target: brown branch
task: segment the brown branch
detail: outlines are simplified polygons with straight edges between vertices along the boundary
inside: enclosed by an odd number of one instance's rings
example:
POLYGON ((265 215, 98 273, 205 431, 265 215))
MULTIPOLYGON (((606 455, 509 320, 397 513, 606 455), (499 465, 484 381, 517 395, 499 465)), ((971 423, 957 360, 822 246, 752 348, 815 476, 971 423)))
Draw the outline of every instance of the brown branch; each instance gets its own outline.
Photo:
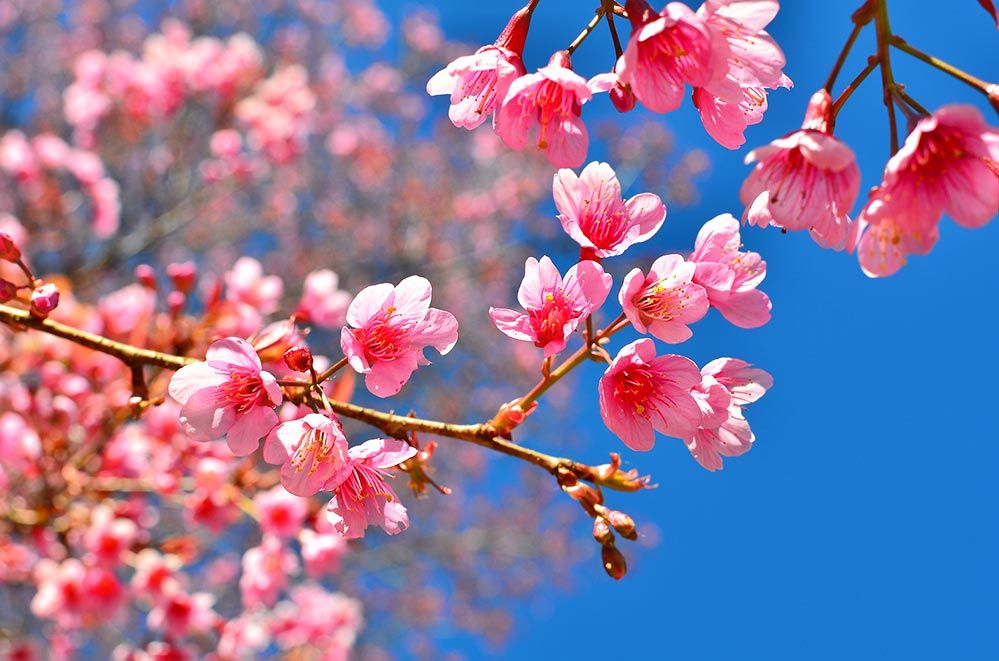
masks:
MULTIPOLYGON (((330 408, 339 415, 366 423, 391 436, 398 437, 414 431, 465 441, 536 465, 556 476, 560 469, 571 471, 580 479, 613 489, 624 490, 638 490, 648 483, 633 472, 620 471, 612 462, 613 469, 603 466, 592 466, 569 459, 546 454, 499 438, 497 429, 490 423, 458 424, 395 414, 336 400, 329 400, 330 408)), ((131 368, 149 365, 175 370, 199 361, 193 357, 178 356, 137 347, 107 338, 48 319, 38 318, 23 310, 0 304, 0 321, 16 328, 30 328, 62 338, 88 348, 116 357, 131 368)), ((570 369, 584 360, 589 351, 589 345, 585 345, 580 351, 557 369, 553 379, 534 395, 532 401, 570 369)), ((289 394, 289 400, 298 401, 302 393, 289 394)), ((598 332, 595 341, 607 335, 598 332)))

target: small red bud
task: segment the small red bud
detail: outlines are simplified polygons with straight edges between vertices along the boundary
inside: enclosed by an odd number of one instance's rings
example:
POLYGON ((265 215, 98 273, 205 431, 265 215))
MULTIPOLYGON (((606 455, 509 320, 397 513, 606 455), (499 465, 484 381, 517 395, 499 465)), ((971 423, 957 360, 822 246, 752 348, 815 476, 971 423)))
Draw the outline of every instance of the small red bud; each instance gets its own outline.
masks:
POLYGON ((60 294, 57 288, 54 284, 48 283, 35 288, 31 295, 31 313, 39 317, 44 318, 58 306, 60 294))
POLYGON ((804 120, 802 125, 802 129, 809 130, 816 130, 825 133, 830 133, 832 126, 832 100, 828 90, 822 89, 813 94, 807 107, 804 120))
POLYGON ((533 12, 539 0, 532 0, 527 5, 515 13, 495 42, 495 45, 509 50, 522 56, 526 42, 533 12))
POLYGON ((619 580, 625 576, 627 572, 627 563, 622 553, 612 544, 604 544, 602 548, 602 562, 605 570, 608 575, 615 580, 619 580))
POLYGON ((294 371, 302 373, 309 372, 313 366, 313 357, 310 349, 304 345, 296 345, 287 350, 284 354, 284 361, 288 367, 294 371))
POLYGON ((21 252, 11 236, 7 232, 0 231, 0 260, 12 262, 18 262, 21 258, 21 252))
POLYGON ((0 303, 6 303, 11 300, 16 296, 17 288, 14 284, 6 280, 0 278, 0 303))
POLYGON ((636 105, 636 98, 630 86, 622 83, 611 88, 608 93, 611 101, 618 112, 623 113, 631 112, 636 105))
POLYGON ((156 278, 154 269, 149 264, 140 264, 134 269, 134 274, 139 283, 148 289, 156 291, 157 287, 156 278))
POLYGON ((197 277, 197 266, 192 262, 170 263, 166 269, 167 274, 171 279, 175 288, 179 291, 186 294, 192 290, 197 277))
POLYGON ((548 63, 548 66, 572 69, 570 53, 566 50, 560 50, 552 54, 548 63))
POLYGON ((601 513, 608 523, 623 537, 630 540, 634 540, 638 537, 635 523, 633 519, 628 515, 620 511, 608 509, 601 513))

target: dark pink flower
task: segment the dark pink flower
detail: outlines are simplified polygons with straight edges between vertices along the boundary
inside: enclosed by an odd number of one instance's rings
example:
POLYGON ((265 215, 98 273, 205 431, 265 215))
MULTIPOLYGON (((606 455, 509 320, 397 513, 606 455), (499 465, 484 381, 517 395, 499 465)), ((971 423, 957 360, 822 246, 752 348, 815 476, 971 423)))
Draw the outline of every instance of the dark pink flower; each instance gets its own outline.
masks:
POLYGON ((769 297, 757 288, 766 276, 766 264, 758 253, 741 251, 740 223, 730 214, 721 214, 707 222, 700 230, 695 241, 695 248, 688 260, 697 263, 693 282, 706 289, 710 303, 731 323, 742 328, 755 328, 766 324, 770 318, 771 303, 769 297))
POLYGON ((580 117, 582 105, 593 97, 586 81, 572 70, 569 57, 564 50, 553 55, 548 65, 541 68, 535 73, 522 76, 513 81, 496 115, 495 130, 509 147, 516 150, 523 150, 533 143, 539 151, 543 151, 551 164, 557 167, 578 167, 585 161, 588 145, 588 132, 580 117))
POLYGON ((685 261, 679 254, 661 256, 653 264, 647 277, 637 268, 631 271, 625 278, 619 294, 619 301, 627 318, 638 332, 651 334, 664 342, 673 343, 683 342, 693 335, 688 325, 703 318, 709 308, 709 298, 704 288, 692 282, 697 268, 695 263, 685 261))
POLYGON ((339 535, 349 539, 363 537, 368 526, 378 525, 391 535, 401 532, 409 526, 407 511, 394 491, 384 479, 389 476, 386 470, 414 456, 417 450, 406 443, 395 439, 373 439, 352 448, 348 451, 349 460, 339 474, 331 478, 323 488, 334 493, 327 507, 327 519, 339 535))
POLYGON ((664 113, 676 110, 683 100, 686 85, 702 86, 712 78, 712 46, 711 37, 705 24, 690 8, 679 2, 669 2, 660 14, 656 14, 645 0, 628 0, 625 5, 633 27, 632 35, 623 55, 618 61, 616 69, 622 83, 632 89, 639 102, 654 112, 664 113))
POLYGON ((702 420, 701 410, 689 390, 700 383, 701 377, 696 365, 685 357, 669 354, 657 357, 653 340, 647 338, 638 340, 622 348, 601 379, 598 385, 601 415, 606 425, 632 450, 646 451, 654 447, 656 431, 679 438, 688 438, 695 433, 702 420))
POLYGON ((623 201, 620 184, 614 171, 606 162, 590 162, 578 176, 570 169, 561 169, 554 175, 553 194, 560 221, 565 232, 587 252, 599 258, 621 255, 629 246, 649 240, 659 229, 666 218, 666 207, 658 196, 651 193, 641 193, 623 201))
POLYGON ((282 402, 281 390, 273 376, 262 368, 260 359, 249 343, 240 338, 230 337, 213 343, 206 353, 206 360, 183 367, 174 374, 169 385, 169 394, 182 405, 180 420, 188 434, 200 441, 210 441, 226 436, 229 447, 238 456, 244 456, 256 451, 261 437, 265 436, 279 421, 273 408, 282 402))
POLYGON ((746 157, 746 163, 757 163, 743 184, 740 194, 741 203, 748 205, 742 217, 751 224, 762 227, 774 226, 793 231, 808 229, 815 241, 823 247, 842 248, 850 231, 849 212, 859 192, 860 175, 852 149, 828 133, 830 105, 829 93, 822 89, 812 97, 803 128, 776 140, 766 146, 752 150, 746 157))
POLYGON ((494 323, 501 332, 514 339, 533 342, 536 346, 543 349, 545 357, 554 356, 565 348, 568 339, 581 323, 604 303, 611 287, 612 279, 597 262, 586 260, 568 269, 564 280, 548 256, 544 256, 540 261, 530 256, 525 265, 525 275, 518 292, 518 300, 525 312, 502 308, 490 308, 489 313, 494 323))
POLYGON ((343 328, 341 335, 341 348, 355 371, 366 375, 365 382, 370 392, 380 397, 387 397, 398 393, 419 365, 429 364, 423 352, 426 347, 432 346, 445 356, 458 340, 458 322, 451 313, 430 307, 432 288, 429 281, 419 276, 409 276, 396 286, 386 283, 367 287, 357 294, 347 310, 347 327, 343 328))

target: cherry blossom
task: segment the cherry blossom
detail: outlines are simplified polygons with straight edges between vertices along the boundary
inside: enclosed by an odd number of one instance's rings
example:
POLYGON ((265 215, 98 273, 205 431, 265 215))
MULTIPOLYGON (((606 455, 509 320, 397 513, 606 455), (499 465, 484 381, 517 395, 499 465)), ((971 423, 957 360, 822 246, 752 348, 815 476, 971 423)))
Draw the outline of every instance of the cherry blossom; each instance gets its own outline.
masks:
POLYGON ((679 438, 687 438, 695 432, 702 419, 701 411, 690 390, 701 382, 700 374, 693 362, 684 357, 671 354, 657 356, 654 343, 651 339, 640 339, 623 347, 600 379, 599 388, 600 411, 605 425, 631 449, 642 451, 652 450, 655 442, 655 432, 679 438))
POLYGON ((430 307, 432 288, 429 281, 419 276, 410 276, 395 286, 385 283, 367 287, 359 292, 348 308, 346 318, 348 325, 341 332, 341 347, 352 368, 365 376, 365 383, 371 393, 381 397, 387 397, 398 393, 419 365, 430 364, 423 354, 425 347, 432 346, 445 356, 456 344, 458 336, 458 322, 451 313, 430 307))
POLYGON ((658 196, 651 193, 641 193, 623 201, 619 180, 609 164, 601 162, 590 162, 578 176, 571 169, 560 169, 554 177, 553 194, 563 229, 583 250, 587 255, 602 258, 620 255, 630 246, 648 240, 660 229, 666 218, 666 207, 658 196))
MULTIPOLYGON (((269 463, 281 465, 281 483, 287 491, 298 496, 310 496, 319 491, 327 481, 342 468, 346 461, 347 443, 339 421, 332 416, 312 413, 301 418, 279 424, 270 433, 265 440, 263 456, 269 463)), ((295 529, 288 529, 289 536, 295 529)))
POLYGON ((169 387, 170 396, 182 405, 180 420, 188 434, 199 441, 209 441, 225 437, 232 452, 239 456, 250 454, 258 447, 260 438, 266 435, 278 422, 274 407, 281 403, 282 395, 274 377, 262 368, 260 360, 253 348, 243 339, 231 337, 216 342, 208 349, 205 362, 194 363, 178 370, 172 377, 169 387))
POLYGON ((693 282, 697 265, 693 262, 688 262, 678 255, 664 255, 653 263, 647 276, 638 267, 627 274, 619 294, 619 301, 627 318, 638 332, 651 334, 662 341, 670 343, 681 343, 693 335, 688 325, 701 319, 709 309, 708 295, 704 288, 693 282))
POLYGON ((564 349, 570 336, 584 320, 603 304, 611 288, 612 279, 597 262, 586 260, 570 268, 563 278, 550 259, 545 255, 540 261, 532 257, 526 261, 524 278, 518 291, 518 301, 525 311, 521 312, 504 308, 489 308, 489 315, 499 330, 513 339, 533 342, 535 346, 544 350, 545 357, 554 356, 564 349))
POLYGON ((390 535, 394 535, 406 529, 409 524, 407 511, 392 488, 384 479, 390 475, 386 471, 414 456, 417 450, 404 442, 394 439, 373 439, 348 450, 349 461, 346 466, 324 486, 324 490, 333 491, 333 496, 326 507, 326 516, 336 533, 343 537, 351 539, 363 537, 368 526, 378 525, 390 535))

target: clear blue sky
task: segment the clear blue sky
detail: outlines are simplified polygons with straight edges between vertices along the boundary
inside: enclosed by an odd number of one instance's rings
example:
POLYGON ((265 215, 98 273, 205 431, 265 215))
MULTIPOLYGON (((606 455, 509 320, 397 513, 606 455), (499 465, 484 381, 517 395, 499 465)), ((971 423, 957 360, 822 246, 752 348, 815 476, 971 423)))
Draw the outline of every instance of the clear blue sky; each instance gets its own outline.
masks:
MULTIPOLYGON (((619 584, 606 579, 595 562, 583 568, 575 592, 543 598, 543 606, 520 613, 518 632, 504 654, 519 659, 571 654, 578 659, 619 657, 625 653, 664 659, 999 659, 999 518, 997 514, 999 437, 995 420, 999 283, 995 267, 999 222, 977 231, 962 230, 947 220, 932 256, 913 259, 898 276, 877 282, 862 275, 854 257, 819 249, 805 236, 750 229, 743 238, 770 263, 764 288, 774 301, 773 323, 756 331, 738 331, 713 314, 680 349, 700 363, 728 354, 757 363, 775 374, 776 388, 749 411, 757 447, 715 475, 699 468, 679 442, 661 438, 654 452, 624 456, 655 475, 659 490, 616 500, 642 523, 659 527, 660 543, 653 549, 628 548, 632 574, 619 584)), ((850 27, 848 15, 860 1, 786 2, 771 31, 787 53, 795 90, 775 93, 765 122, 749 131, 749 146, 763 143, 797 126, 810 93, 821 85, 850 27)), ((975 0, 894 0, 891 15, 895 29, 912 43, 985 77, 999 80, 999 33, 975 0)), ((664 118, 682 146, 706 148, 712 159, 712 171, 701 180, 702 202, 692 208, 674 208, 658 239, 661 252, 689 242, 702 222, 719 212, 741 213, 736 191, 746 172, 743 155, 715 147, 700 127, 695 112, 687 107, 664 118)), ((840 117, 840 133, 856 150, 866 189, 877 182, 889 147, 879 90, 875 80, 840 117)), ((517 3, 443 0, 436 4, 447 36, 478 43, 491 41, 517 3)), ((527 54, 530 68, 570 41, 587 14, 582 2, 544 0, 536 15, 527 54)), ((898 54, 898 70, 910 93, 930 109, 957 99, 988 108, 971 90, 898 54)), ((610 48, 603 30, 574 57, 577 69, 589 75, 608 66, 610 48)), ((580 396, 597 431, 595 373, 580 396)), ((850 79, 874 45, 863 38, 843 77, 850 79)), ((591 441, 590 456, 621 445, 600 430, 591 441)), ((586 108, 585 117, 609 116, 610 103, 602 97, 586 108)))

